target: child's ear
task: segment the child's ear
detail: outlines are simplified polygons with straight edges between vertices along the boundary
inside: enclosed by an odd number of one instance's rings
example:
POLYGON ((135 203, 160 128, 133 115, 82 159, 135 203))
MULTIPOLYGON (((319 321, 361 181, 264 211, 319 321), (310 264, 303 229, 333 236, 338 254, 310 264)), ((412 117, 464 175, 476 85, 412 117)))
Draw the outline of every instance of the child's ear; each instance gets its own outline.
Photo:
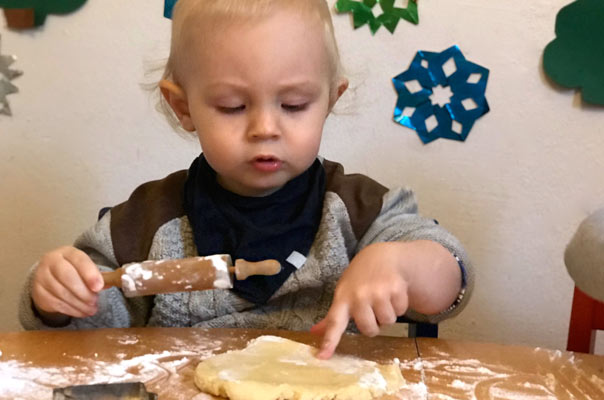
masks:
POLYGON ((180 86, 173 82, 165 79, 163 79, 158 83, 163 96, 175 113, 181 124, 184 130, 192 132, 195 131, 195 127, 191 118, 187 97, 185 91, 180 86))
POLYGON ((330 102, 329 110, 331 111, 331 110, 335 104, 347 89, 349 85, 349 81, 345 78, 341 78, 338 82, 336 89, 331 95, 330 102))

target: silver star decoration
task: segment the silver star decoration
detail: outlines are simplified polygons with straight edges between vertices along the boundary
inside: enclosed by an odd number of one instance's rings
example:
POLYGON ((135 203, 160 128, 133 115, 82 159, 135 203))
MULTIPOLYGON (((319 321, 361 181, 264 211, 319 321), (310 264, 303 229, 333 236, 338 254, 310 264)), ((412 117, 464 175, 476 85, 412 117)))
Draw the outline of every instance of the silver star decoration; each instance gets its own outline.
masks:
POLYGON ((18 88, 9 81, 3 78, 0 82, 0 114, 3 114, 11 116, 12 115, 8 101, 5 97, 9 94, 18 93, 18 88))
MULTIPOLYGON (((8 101, 6 96, 18 92, 18 88, 10 82, 13 79, 23 74, 21 71, 11 69, 8 67, 16 61, 16 56, 12 55, 2 55, 0 52, 0 114, 12 115, 8 101)), ((0 37, 0 46, 1 44, 1 35, 0 37)))

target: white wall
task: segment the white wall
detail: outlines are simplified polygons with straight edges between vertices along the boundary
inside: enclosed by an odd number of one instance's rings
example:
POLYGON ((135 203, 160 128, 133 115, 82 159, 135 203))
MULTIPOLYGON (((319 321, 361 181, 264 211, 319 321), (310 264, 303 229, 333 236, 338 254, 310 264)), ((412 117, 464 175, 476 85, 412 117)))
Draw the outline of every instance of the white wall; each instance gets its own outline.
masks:
MULTIPOLYGON (((459 317, 441 325, 441 337, 565 348, 573 284, 563 267, 563 250, 579 222, 590 212, 602 205, 604 194, 604 108, 582 106, 574 92, 555 89, 546 81, 541 68, 541 51, 553 37, 555 14, 568 0, 503 1, 461 0, 433 0, 420 3, 420 23, 418 27, 402 21, 393 36, 383 29, 371 37, 367 27, 354 31, 347 15, 337 15, 334 19, 343 57, 353 88, 344 98, 337 114, 328 120, 321 154, 344 164, 349 172, 363 172, 389 186, 408 185, 416 189, 422 213, 437 219, 465 243, 478 273, 473 301, 459 317), (440 140, 424 146, 413 131, 391 122, 396 96, 389 79, 406 69, 417 50, 440 51, 457 43, 468 59, 492 70, 486 94, 492 111, 479 120, 465 143, 440 140)), ((50 16, 42 29, 21 34, 2 27, 2 52, 20 57, 15 66, 26 73, 15 81, 21 93, 9 96, 14 117, 0 116, 0 269, 3 278, 0 288, 0 330, 17 330, 16 306, 20 288, 27 269, 45 251, 70 242, 95 220, 98 208, 123 201, 136 185, 186 167, 199 151, 197 143, 185 141, 172 132, 154 110, 148 95, 138 85, 145 80, 143 64, 166 56, 170 23, 162 17, 163 1, 90 0, 79 12, 63 17, 50 16)))

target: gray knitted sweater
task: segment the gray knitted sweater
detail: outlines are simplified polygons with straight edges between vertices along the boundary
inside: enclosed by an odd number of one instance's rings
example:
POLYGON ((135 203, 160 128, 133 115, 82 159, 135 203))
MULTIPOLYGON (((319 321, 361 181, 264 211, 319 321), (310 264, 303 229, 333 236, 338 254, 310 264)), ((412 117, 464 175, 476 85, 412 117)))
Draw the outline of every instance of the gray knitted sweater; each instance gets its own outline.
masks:
MULTIPOLYGON (((426 239, 440 243, 458 257, 463 267, 465 286, 454 305, 441 314, 427 316, 408 310, 406 317, 421 322, 438 322, 459 312, 467 303, 473 284, 473 269, 462 246, 455 238, 433 220, 418 215, 417 205, 413 194, 409 189, 388 189, 361 174, 346 175, 338 163, 322 160, 326 173, 326 190, 320 226, 304 265, 290 276, 265 305, 259 306, 244 300, 228 290, 213 290, 167 294, 127 299, 117 287, 100 292, 97 315, 83 319, 72 318, 67 326, 58 329, 79 329, 109 327, 159 326, 182 326, 306 330, 325 316, 331 303, 336 283, 345 268, 360 249, 372 243, 397 240, 408 241, 426 239)), ((146 183, 137 188, 126 202, 114 207, 76 240, 75 246, 89 254, 101 270, 111 270, 125 263, 150 259, 182 258, 197 255, 190 223, 182 208, 182 189, 188 172, 179 171, 161 180, 146 183)), ((34 267, 30 270, 19 308, 20 321, 25 329, 49 329, 32 309, 31 288, 34 267)))

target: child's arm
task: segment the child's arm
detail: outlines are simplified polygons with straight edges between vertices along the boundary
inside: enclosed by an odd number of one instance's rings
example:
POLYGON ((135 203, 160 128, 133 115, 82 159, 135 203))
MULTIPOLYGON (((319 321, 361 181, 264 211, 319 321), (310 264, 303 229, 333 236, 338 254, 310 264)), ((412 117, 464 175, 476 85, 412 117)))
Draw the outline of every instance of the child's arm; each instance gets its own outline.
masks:
POLYGON ((407 189, 400 188, 388 191, 383 196, 381 210, 357 244, 356 254, 338 281, 332 306, 324 319, 312 331, 325 335, 321 357, 327 358, 332 354, 350 319, 354 319, 360 331, 369 335, 377 334, 377 326, 394 322, 396 316, 406 315, 410 319, 420 322, 437 323, 460 312, 467 303, 473 287, 473 268, 460 242, 435 221, 419 215, 414 193, 407 189), (390 296, 381 294, 386 290, 390 296))
POLYGON ((379 326, 391 324, 409 308, 424 314, 437 314, 448 308, 455 300, 461 288, 461 271, 456 260, 448 250, 438 243, 425 240, 408 242, 391 242, 375 243, 366 247, 357 254, 343 274, 336 287, 333 303, 327 316, 313 328, 313 332, 324 335, 319 358, 330 358, 351 318, 354 320, 360 332, 368 336, 376 336, 379 332, 379 326))

